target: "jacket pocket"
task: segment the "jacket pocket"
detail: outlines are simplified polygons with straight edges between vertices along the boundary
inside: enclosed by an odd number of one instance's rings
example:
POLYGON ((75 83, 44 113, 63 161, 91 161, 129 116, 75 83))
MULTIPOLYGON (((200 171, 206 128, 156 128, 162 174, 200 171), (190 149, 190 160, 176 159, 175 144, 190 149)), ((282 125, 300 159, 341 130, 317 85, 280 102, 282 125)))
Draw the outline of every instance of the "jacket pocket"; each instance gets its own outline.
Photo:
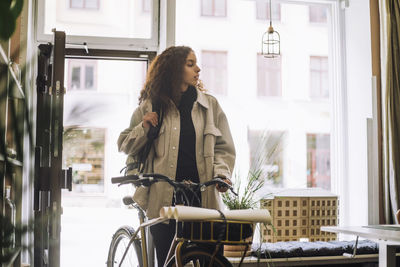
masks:
POLYGON ((209 157, 214 156, 214 150, 215 144, 217 137, 222 135, 219 129, 214 126, 214 125, 211 124, 206 126, 204 130, 204 145, 203 149, 204 153, 204 157, 209 157))
POLYGON ((161 157, 164 156, 165 150, 165 130, 165 125, 163 125, 160 130, 159 135, 154 141, 155 152, 156 152, 157 157, 161 157))

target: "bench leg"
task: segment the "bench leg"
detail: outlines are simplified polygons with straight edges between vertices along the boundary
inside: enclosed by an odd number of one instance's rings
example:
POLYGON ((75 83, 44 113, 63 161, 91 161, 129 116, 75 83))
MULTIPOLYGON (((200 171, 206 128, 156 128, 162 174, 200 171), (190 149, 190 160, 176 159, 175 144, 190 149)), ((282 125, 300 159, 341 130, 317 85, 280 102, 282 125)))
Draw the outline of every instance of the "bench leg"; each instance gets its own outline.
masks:
POLYGON ((353 250, 353 254, 345 253, 343 253, 343 256, 351 258, 354 258, 355 257, 357 252, 357 248, 359 236, 357 236, 356 239, 355 244, 353 250))
POLYGON ((396 247, 398 246, 388 244, 385 242, 380 242, 379 245, 379 267, 395 267, 396 265, 396 247))

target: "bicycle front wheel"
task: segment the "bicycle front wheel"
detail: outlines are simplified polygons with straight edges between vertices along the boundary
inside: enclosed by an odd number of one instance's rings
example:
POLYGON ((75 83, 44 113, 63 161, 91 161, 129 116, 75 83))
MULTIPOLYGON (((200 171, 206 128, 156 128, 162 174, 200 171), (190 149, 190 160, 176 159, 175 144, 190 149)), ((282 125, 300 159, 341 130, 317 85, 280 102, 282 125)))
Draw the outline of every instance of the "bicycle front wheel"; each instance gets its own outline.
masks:
POLYGON ((112 241, 110 245, 107 262, 107 267, 116 267, 120 266, 125 251, 127 251, 125 258, 124 258, 121 266, 126 267, 138 267, 142 266, 141 241, 139 237, 136 237, 131 245, 128 247, 130 241, 135 232, 133 228, 129 226, 125 226, 118 229, 114 235, 112 241))
MULTIPOLYGON (((218 254, 212 259, 213 253, 206 250, 203 250, 197 247, 193 247, 183 251, 181 258, 182 262, 182 265, 186 267, 190 266, 201 267, 232 267, 232 264, 223 256, 218 254)), ((173 257, 167 264, 168 267, 176 267, 175 257, 173 257)))

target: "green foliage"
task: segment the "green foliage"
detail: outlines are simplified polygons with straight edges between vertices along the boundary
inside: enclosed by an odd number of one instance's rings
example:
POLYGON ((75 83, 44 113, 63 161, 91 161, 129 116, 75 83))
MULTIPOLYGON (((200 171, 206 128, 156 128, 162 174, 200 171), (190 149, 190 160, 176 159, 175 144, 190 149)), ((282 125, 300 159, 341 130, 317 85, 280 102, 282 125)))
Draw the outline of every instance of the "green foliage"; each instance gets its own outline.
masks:
MULTIPOLYGON (((13 258, 17 256, 17 255, 21 249, 27 248, 20 245, 16 244, 13 247, 13 235, 20 236, 28 232, 34 230, 27 227, 29 226, 16 227, 11 223, 10 218, 4 216, 0 214, 0 244, 2 252, 0 255, 0 263, 8 263, 12 262, 13 258)), ((2 266, 8 266, 7 264, 2 266)))
POLYGON ((11 37, 15 30, 16 26, 16 21, 22 10, 23 6, 23 0, 0 0, 0 39, 3 40, 7 40, 11 37))
POLYGON ((259 190, 264 186, 265 180, 261 176, 262 172, 259 170, 255 171, 250 171, 247 178, 246 184, 242 191, 242 181, 238 175, 235 175, 234 182, 234 186, 233 184, 234 190, 239 194, 236 196, 230 192, 228 192, 222 195, 222 199, 224 203, 230 210, 241 209, 251 209, 256 207, 259 200, 255 198, 255 193, 259 190))
POLYGON ((225 205, 231 210, 238 209, 252 209, 257 207, 260 200, 257 196, 257 192, 264 187, 266 181, 270 180, 275 184, 277 181, 276 174, 264 167, 275 165, 281 152, 281 143, 285 133, 279 133, 279 134, 268 132, 263 132, 256 147, 255 155, 246 179, 244 179, 236 172, 234 176, 233 183, 234 191, 238 193, 238 197, 229 191, 222 195, 222 199, 225 205))
MULTIPOLYGON (((31 123, 27 117, 28 109, 27 102, 19 99, 23 106, 20 110, 16 106, 17 99, 10 95, 11 89, 16 87, 17 82, 13 79, 9 79, 9 67, 2 62, 0 70, 0 83, 2 86, 0 89, 0 97, 3 101, 2 106, 6 100, 9 100, 8 115, 10 131, 15 141, 15 147, 7 147, 11 144, 6 144, 6 139, 3 135, 0 142, 0 155, 4 156, 4 160, 6 169, 1 169, 1 177, 0 181, 4 184, 4 176, 12 177, 12 168, 7 167, 13 164, 9 162, 12 157, 8 152, 8 149, 16 149, 18 157, 17 159, 20 160, 23 154, 23 138, 26 130, 26 136, 29 140, 31 151, 34 151, 32 130, 31 123)), ((32 253, 33 244, 21 244, 21 237, 33 231, 33 222, 29 222, 25 225, 18 224, 14 225, 10 217, 0 213, 0 266, 15 266, 14 261, 21 251, 27 249, 32 257, 32 253)), ((0 0, 0 40, 7 43, 16 30, 16 21, 22 11, 24 0, 0 0)), ((21 69, 21 76, 23 77, 27 66, 23 65, 21 69)), ((3 123, 0 132, 5 133, 4 125, 3 123)), ((6 55, 13 58, 17 55, 6 55)), ((23 191, 28 190, 27 188, 22 188, 23 191)), ((18 48, 22 51, 23 47, 18 48)), ((22 86, 22 90, 26 89, 22 86)), ((26 95, 26 91, 22 92, 26 95)), ((4 198, 0 200, 3 202, 4 198)))

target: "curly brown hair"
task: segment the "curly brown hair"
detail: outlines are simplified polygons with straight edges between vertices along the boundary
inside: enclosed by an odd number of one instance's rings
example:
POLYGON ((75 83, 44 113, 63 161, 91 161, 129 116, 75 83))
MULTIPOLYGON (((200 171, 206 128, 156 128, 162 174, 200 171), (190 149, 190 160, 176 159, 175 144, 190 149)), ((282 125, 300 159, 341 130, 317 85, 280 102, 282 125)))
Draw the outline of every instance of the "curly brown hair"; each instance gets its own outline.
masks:
POLYGON ((193 51, 190 47, 184 46, 171 46, 165 50, 153 60, 148 70, 145 84, 140 93, 139 104, 145 100, 149 100, 153 103, 159 103, 161 108, 165 112, 167 112, 171 106, 171 99, 176 106, 179 102, 181 94, 181 86, 183 82, 183 71, 187 56, 193 51))

